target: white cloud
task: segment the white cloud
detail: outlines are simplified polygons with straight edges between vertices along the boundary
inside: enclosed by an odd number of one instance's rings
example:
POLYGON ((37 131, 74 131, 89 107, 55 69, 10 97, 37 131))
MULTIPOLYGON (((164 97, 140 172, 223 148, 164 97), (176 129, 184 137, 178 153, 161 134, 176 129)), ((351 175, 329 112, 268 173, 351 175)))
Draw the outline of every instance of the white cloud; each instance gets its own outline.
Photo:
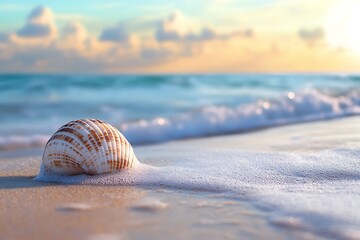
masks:
POLYGON ((45 40, 43 39, 52 40, 57 37, 57 29, 55 25, 52 11, 48 8, 40 6, 32 10, 32 11, 29 15, 25 26, 20 29, 16 32, 16 37, 21 38, 29 38, 38 39, 45 40))
MULTIPOLYGON (((136 29, 136 23, 131 23, 123 22, 117 25, 103 29, 98 36, 90 35, 85 26, 79 21, 67 23, 58 34, 54 21, 54 15, 49 8, 39 7, 33 10, 29 16, 24 27, 14 34, 0 35, 0 71, 53 72, 102 72, 110 71, 117 72, 121 71, 132 72, 156 67, 167 66, 170 70, 180 66, 172 63, 183 61, 180 65, 195 70, 200 68, 195 68, 196 62, 186 65, 193 59, 203 57, 201 61, 206 68, 206 62, 214 58, 212 67, 219 63, 218 56, 223 56, 222 60, 237 54, 234 61, 249 55, 253 56, 252 46, 259 50, 258 35, 251 39, 254 34, 253 29, 245 29, 234 31, 222 31, 210 26, 205 26, 192 18, 177 11, 163 19, 156 19, 156 25, 153 18, 147 21, 140 21, 140 25, 146 25, 148 35, 135 35, 127 29, 136 29), (37 40, 35 44, 29 44, 33 39, 37 40), (237 48, 231 48, 232 44, 237 48)), ((264 49, 268 49, 268 45, 264 44, 264 49)))
POLYGON ((201 26, 197 23, 188 17, 177 11, 164 20, 160 21, 155 32, 155 38, 160 42, 172 41, 177 42, 196 42, 216 40, 227 40, 234 37, 253 37, 253 30, 249 29, 245 30, 226 33, 221 33, 214 28, 201 26))
POLYGON ((197 24, 179 11, 176 11, 167 17, 166 19, 159 21, 159 23, 155 33, 157 41, 178 41, 182 39, 187 35, 191 34, 197 30, 196 28, 197 24))
POLYGON ((86 28, 79 22, 72 22, 65 26, 62 32, 64 39, 69 40, 75 42, 83 42, 88 38, 88 34, 86 28))
POLYGON ((155 25, 153 17, 147 23, 142 20, 141 24, 148 26, 149 35, 136 35, 126 29, 135 29, 126 22, 104 29, 99 36, 93 36, 89 34, 85 26, 79 21, 66 23, 59 33, 55 24, 58 14, 54 14, 48 7, 37 7, 30 13, 24 26, 16 32, 9 34, 0 34, 0 71, 25 71, 54 72, 69 71, 67 72, 133 71, 150 68, 154 66, 160 66, 179 59, 185 59, 212 52, 215 46, 226 46, 227 42, 236 41, 242 38, 251 37, 253 33, 251 29, 234 32, 221 32, 217 29, 205 26, 191 18, 177 11, 163 19, 157 19, 155 25))

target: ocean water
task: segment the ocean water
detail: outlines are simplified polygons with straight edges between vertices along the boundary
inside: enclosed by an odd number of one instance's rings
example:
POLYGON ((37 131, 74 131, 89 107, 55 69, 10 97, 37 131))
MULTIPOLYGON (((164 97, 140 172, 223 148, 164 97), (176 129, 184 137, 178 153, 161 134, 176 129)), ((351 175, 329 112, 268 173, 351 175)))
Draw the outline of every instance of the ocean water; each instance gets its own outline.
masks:
POLYGON ((176 139, 193 138, 242 132, 267 127, 271 127, 285 124, 355 115, 360 113, 360 76, 348 75, 260 74, 243 74, 241 75, 79 75, 0 75, 0 150, 36 147, 42 147, 50 136, 62 125, 71 120, 82 118, 99 118, 114 125, 135 145, 156 143, 176 139))

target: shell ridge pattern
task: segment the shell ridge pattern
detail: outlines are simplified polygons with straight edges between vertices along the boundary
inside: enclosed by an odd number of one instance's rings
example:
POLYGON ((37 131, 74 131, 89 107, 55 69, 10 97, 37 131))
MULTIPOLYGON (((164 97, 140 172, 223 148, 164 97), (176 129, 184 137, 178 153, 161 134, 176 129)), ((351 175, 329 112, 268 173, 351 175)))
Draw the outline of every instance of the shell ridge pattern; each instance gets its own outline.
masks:
POLYGON ((105 126, 102 123, 95 120, 94 123, 95 124, 100 128, 102 134, 103 134, 105 146, 105 153, 104 158, 105 156, 105 160, 107 163, 108 164, 103 166, 108 166, 109 169, 113 169, 111 158, 112 158, 111 154, 112 150, 112 146, 111 144, 110 137, 105 126))
POLYGON ((72 126, 68 125, 70 126, 63 127, 59 129, 57 133, 53 134, 55 135, 59 133, 63 134, 61 135, 66 135, 73 138, 73 142, 75 142, 77 147, 80 145, 81 149, 77 149, 81 151, 84 158, 82 162, 87 168, 90 168, 87 159, 91 159, 90 164, 94 159, 94 154, 92 154, 93 147, 92 146, 89 150, 89 146, 85 145, 90 141, 88 138, 88 132, 85 128, 81 128, 72 126))
POLYGON ((83 151, 84 149, 79 142, 73 139, 72 140, 70 143, 68 140, 73 137, 69 134, 62 132, 58 132, 54 134, 53 142, 56 143, 56 148, 60 149, 63 148, 64 148, 64 153, 70 150, 71 150, 76 154, 80 153, 78 154, 82 157, 83 161, 86 161, 86 157, 84 156, 86 152, 83 151), (67 148, 61 146, 70 146, 70 147, 68 150, 67 148))
MULTIPOLYGON (((129 153, 130 145, 128 141, 126 141, 126 149, 125 153, 126 159, 130 159, 129 153)), ((123 164, 125 165, 124 168, 129 168, 129 165, 130 161, 127 161, 123 164)))
MULTIPOLYGON (((79 124, 79 122, 72 122, 72 124, 65 128, 70 128, 75 130, 79 134, 73 135, 77 136, 85 147, 86 151, 88 154, 87 158, 85 159, 84 166, 85 167, 84 171, 87 172, 95 168, 94 163, 96 154, 94 154, 96 148, 95 147, 91 138, 90 137, 90 133, 88 129, 82 124, 79 124)), ((70 131, 73 132, 74 134, 74 131, 70 131)))
MULTIPOLYGON (((121 143, 121 152, 122 156, 120 156, 124 159, 126 156, 126 142, 128 142, 124 139, 126 139, 116 128, 116 130, 120 137, 121 143)), ((124 167, 123 163, 120 163, 120 168, 124 168, 124 167)))
MULTIPOLYGON (((123 148, 124 148, 123 153, 124 151, 124 159, 127 159, 127 143, 128 142, 124 141, 123 148)), ((126 168, 126 162, 122 162, 121 164, 121 168, 126 168)))
POLYGON ((114 141, 112 141, 113 147, 113 154, 115 162, 114 163, 114 169, 120 169, 120 164, 118 163, 124 160, 118 155, 119 151, 119 135, 117 133, 115 128, 113 127, 108 127, 111 133, 112 138, 113 136, 114 141))
MULTIPOLYGON (((121 154, 119 154, 121 150, 120 142, 120 138, 118 133, 116 129, 114 127, 113 129, 113 133, 115 141, 115 153, 114 151, 116 159, 122 159, 121 156, 121 154)), ((116 161, 116 166, 115 164, 116 169, 120 169, 120 164, 119 162, 121 161, 116 161)))
MULTIPOLYGON (((124 168, 130 168, 132 165, 132 161, 130 161, 131 157, 132 150, 131 143, 130 145, 129 141, 124 141, 126 142, 126 146, 124 147, 126 147, 125 154, 126 159, 128 159, 130 160, 126 162, 124 168)), ((119 132, 124 139, 125 139, 124 135, 119 132)))
POLYGON ((48 141, 45 147, 43 154, 42 163, 45 170, 61 174, 78 174, 82 173, 91 175, 112 172, 127 168, 131 168, 134 163, 138 161, 131 145, 120 131, 109 124, 99 120, 93 119, 80 119, 68 123, 59 128, 48 141))
POLYGON ((85 119, 80 119, 82 120, 77 120, 79 124, 80 124, 85 128, 86 128, 89 133, 94 139, 93 144, 96 144, 93 146, 97 146, 96 148, 100 154, 96 154, 97 151, 94 152, 94 161, 92 161, 93 170, 91 170, 95 173, 96 173, 100 170, 101 173, 104 169, 98 169, 98 162, 104 162, 105 150, 106 146, 104 146, 104 144, 102 140, 104 138, 100 129, 91 120, 85 119))
POLYGON ((43 158, 47 158, 48 160, 46 166, 46 168, 52 168, 50 167, 57 168, 61 166, 62 168, 71 169, 73 173, 73 171, 78 171, 78 167, 77 163, 74 158, 69 156, 67 157, 66 158, 65 164, 62 164, 60 160, 65 156, 58 154, 51 154, 55 148, 56 145, 53 145, 48 151, 44 152, 43 158), (72 165, 76 167, 69 168, 69 165, 72 165))
POLYGON ((52 141, 48 143, 47 147, 47 151, 44 152, 45 156, 45 157, 49 158, 49 164, 51 164, 54 162, 50 159, 53 159, 53 157, 50 152, 61 152, 63 156, 64 155, 68 154, 68 156, 72 156, 72 158, 75 162, 81 164, 81 162, 86 162, 86 158, 81 154, 81 150, 76 150, 77 146, 76 146, 70 142, 66 141, 71 138, 59 132, 55 134, 52 140, 52 141), (79 158, 75 156, 80 156, 80 163, 78 161, 79 158), (82 158, 83 161, 81 161, 82 158))
POLYGON ((113 169, 118 169, 117 166, 119 161, 126 161, 126 159, 118 158, 117 159, 116 149, 116 138, 115 136, 116 134, 113 127, 110 126, 105 124, 104 126, 106 127, 109 135, 111 139, 114 139, 115 141, 111 141, 112 149, 112 163, 113 169))
MULTIPOLYGON (((126 140, 125 139, 120 133, 117 129, 116 130, 119 135, 121 148, 120 147, 121 158, 124 159, 125 159, 125 148, 124 148, 126 140)), ((119 163, 119 168, 122 168, 122 162, 119 163)))
MULTIPOLYGON (((97 160, 97 162, 101 162, 103 163, 108 161, 109 160, 107 154, 109 147, 108 143, 107 142, 106 137, 103 130, 95 120, 96 119, 86 119, 82 121, 84 121, 90 126, 94 129, 95 132, 99 139, 100 144, 102 144, 98 147, 102 150, 101 159, 97 160)), ((102 171, 106 171, 107 167, 106 163, 105 165, 97 164, 97 167, 101 169, 98 170, 102 171)))
POLYGON ((114 138, 114 137, 111 130, 107 124, 104 124, 100 122, 98 122, 104 129, 105 130, 104 133, 106 133, 108 136, 109 141, 107 141, 107 142, 109 146, 109 156, 110 160, 108 160, 110 164, 110 168, 113 169, 117 169, 116 166, 117 161, 115 160, 123 160, 121 159, 116 159, 116 157, 114 153, 115 151, 115 147, 113 143, 114 142, 109 140, 114 138))
POLYGON ((58 155, 54 155, 52 158, 52 163, 54 167, 60 167, 65 168, 72 173, 79 173, 81 170, 82 169, 80 164, 75 161, 74 160, 73 158, 64 156, 62 155, 56 156, 58 155))
POLYGON ((99 156, 103 156, 104 151, 101 144, 98 143, 97 139, 100 138, 92 126, 87 123, 86 119, 85 119, 82 119, 74 121, 76 124, 78 128, 80 128, 84 129, 85 133, 87 134, 87 138, 88 138, 93 147, 91 152, 90 153, 93 157, 91 158, 89 162, 90 162, 91 168, 89 168, 87 172, 91 174, 96 174, 97 172, 97 166, 96 164, 98 160, 99 156))

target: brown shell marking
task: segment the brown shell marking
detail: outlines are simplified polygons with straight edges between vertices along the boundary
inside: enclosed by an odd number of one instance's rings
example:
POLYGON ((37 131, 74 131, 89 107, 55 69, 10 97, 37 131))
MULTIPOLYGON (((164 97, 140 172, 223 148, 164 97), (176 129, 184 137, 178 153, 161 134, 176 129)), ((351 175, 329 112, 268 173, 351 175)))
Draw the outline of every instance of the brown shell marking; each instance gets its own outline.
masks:
POLYGON ((92 119, 80 119, 68 123, 59 128, 49 140, 45 147, 42 160, 46 169, 57 173, 66 174, 98 174, 111 172, 133 167, 138 161, 129 142, 117 129, 106 123, 100 120, 92 119))

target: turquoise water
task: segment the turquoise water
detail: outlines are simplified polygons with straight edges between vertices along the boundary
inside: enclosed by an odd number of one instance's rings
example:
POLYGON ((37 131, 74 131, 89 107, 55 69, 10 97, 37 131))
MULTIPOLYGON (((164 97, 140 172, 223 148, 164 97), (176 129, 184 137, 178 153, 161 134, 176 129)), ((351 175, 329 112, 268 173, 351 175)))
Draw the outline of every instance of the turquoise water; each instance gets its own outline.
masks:
POLYGON ((245 74, 243 75, 94 75, 90 76, 68 75, 0 75, 0 149, 42 146, 47 138, 59 127, 69 121, 80 118, 98 118, 115 125, 135 144, 151 143, 176 139, 209 136, 244 131, 261 127, 269 127, 283 124, 353 115, 359 113, 360 99, 360 76, 348 75, 311 75, 291 74, 275 75, 245 74))

